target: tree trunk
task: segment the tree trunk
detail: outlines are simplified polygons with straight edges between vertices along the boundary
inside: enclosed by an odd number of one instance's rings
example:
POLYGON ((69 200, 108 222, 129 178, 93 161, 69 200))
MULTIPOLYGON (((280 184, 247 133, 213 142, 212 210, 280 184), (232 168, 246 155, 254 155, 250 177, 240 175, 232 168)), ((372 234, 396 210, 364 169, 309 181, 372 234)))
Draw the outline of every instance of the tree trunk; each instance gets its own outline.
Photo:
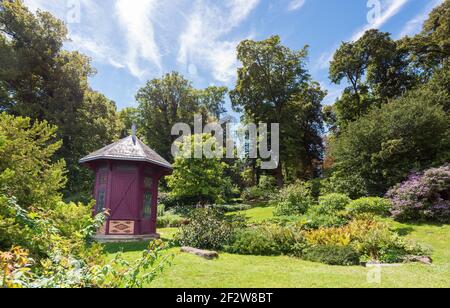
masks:
POLYGON ((284 178, 283 174, 282 165, 280 161, 279 163, 275 173, 276 178, 277 182, 277 185, 279 189, 282 189, 284 185, 284 178))

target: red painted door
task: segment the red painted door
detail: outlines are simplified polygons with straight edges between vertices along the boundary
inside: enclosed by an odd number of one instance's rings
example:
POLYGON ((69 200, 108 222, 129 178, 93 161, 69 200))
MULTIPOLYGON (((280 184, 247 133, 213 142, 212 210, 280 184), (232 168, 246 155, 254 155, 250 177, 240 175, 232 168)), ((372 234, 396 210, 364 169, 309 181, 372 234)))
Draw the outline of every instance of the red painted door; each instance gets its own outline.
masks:
POLYGON ((111 213, 110 220, 137 220, 137 213, 139 209, 139 205, 137 203, 137 195, 139 192, 138 177, 137 173, 131 172, 124 172, 116 171, 113 177, 112 185, 111 190, 111 213))

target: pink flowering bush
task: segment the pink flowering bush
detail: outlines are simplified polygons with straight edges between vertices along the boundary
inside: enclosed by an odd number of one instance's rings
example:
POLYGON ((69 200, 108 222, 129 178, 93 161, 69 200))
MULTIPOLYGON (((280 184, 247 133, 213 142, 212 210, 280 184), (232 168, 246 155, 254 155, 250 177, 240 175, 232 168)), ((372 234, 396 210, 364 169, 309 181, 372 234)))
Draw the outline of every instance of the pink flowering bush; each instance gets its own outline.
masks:
POLYGON ((450 221, 450 166, 447 165, 442 167, 427 170, 423 173, 414 173, 409 176, 408 180, 391 189, 387 194, 393 205, 391 211, 392 215, 396 220, 403 221, 419 221, 423 220, 430 221, 442 222, 446 223, 450 221))

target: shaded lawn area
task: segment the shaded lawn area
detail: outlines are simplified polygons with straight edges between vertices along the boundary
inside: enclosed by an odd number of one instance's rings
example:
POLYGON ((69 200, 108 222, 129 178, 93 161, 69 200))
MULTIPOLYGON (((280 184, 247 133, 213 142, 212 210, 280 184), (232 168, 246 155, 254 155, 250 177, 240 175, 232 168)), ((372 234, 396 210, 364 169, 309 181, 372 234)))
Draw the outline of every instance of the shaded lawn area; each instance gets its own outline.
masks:
MULTIPOLYGON (((399 224, 395 222, 394 227, 410 238, 414 239, 421 243, 432 247, 434 264, 430 266, 418 264, 410 264, 382 269, 380 284, 370 283, 366 280, 370 269, 359 266, 348 267, 332 266, 309 262, 285 256, 274 257, 243 256, 227 254, 221 254, 218 260, 208 261, 192 255, 179 253, 179 247, 170 250, 175 256, 172 266, 165 271, 150 287, 187 288, 206 287, 204 288, 239 287, 245 288, 306 287, 366 287, 370 288, 385 287, 450 287, 450 226, 399 224)), ((124 249, 124 257, 130 260, 138 258, 148 243, 131 243, 129 244, 110 244, 106 246, 107 251, 112 255, 119 250, 124 249)), ((255 221, 260 221, 271 217, 273 209, 269 208, 257 208, 242 212, 255 221)), ((159 229, 163 239, 170 239, 177 229, 159 229)))

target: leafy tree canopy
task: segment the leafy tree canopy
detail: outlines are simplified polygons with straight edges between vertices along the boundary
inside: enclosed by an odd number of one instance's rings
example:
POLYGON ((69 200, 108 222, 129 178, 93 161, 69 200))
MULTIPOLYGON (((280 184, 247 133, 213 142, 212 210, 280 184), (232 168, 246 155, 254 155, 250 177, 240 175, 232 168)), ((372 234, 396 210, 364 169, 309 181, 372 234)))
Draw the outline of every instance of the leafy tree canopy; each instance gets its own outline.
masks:
POLYGON ((168 160, 172 160, 171 151, 171 146, 177 137, 171 135, 172 126, 178 123, 186 123, 193 127, 194 118, 194 114, 201 114, 204 121, 210 121, 217 120, 224 111, 223 106, 227 89, 223 87, 209 87, 205 89, 195 89, 190 82, 178 73, 173 72, 158 79, 154 79, 150 81, 142 88, 137 93, 136 98, 139 104, 138 113, 138 119, 140 134, 144 136, 147 143, 161 155, 168 160))
MULTIPOLYGON (((172 175, 168 179, 168 184, 173 198, 180 199, 185 199, 192 200, 203 206, 209 204, 214 204, 223 201, 223 195, 227 187, 231 185, 229 178, 223 176, 227 165, 218 158, 209 158, 195 159, 183 154, 177 157, 173 165, 174 170, 172 175)), ((184 142, 179 145, 181 153, 188 151, 194 152, 195 147, 203 147, 216 144, 216 139, 210 135, 205 134, 203 135, 194 135, 190 137, 186 137, 184 142)), ((213 145, 212 149, 215 149, 213 145)))
POLYGON ((88 77, 96 73, 90 64, 90 59, 76 51, 64 51, 62 46, 68 39, 68 32, 64 23, 47 12, 39 11, 35 14, 31 13, 20 0, 0 1, 0 110, 13 115, 28 117, 33 121, 46 121, 58 127, 57 136, 63 143, 61 149, 56 153, 58 157, 66 159, 69 172, 69 191, 90 193, 88 189, 90 178, 78 165, 78 160, 83 156, 116 139, 121 128, 116 112, 115 104, 102 95, 90 89, 88 83, 88 77))
POLYGON ((408 93, 403 97, 374 109, 358 120, 349 124, 339 137, 331 139, 331 155, 335 161, 333 181, 337 182, 338 191, 348 193, 352 192, 353 197, 363 195, 383 195, 389 188, 403 180, 411 170, 422 170, 430 166, 442 164, 450 159, 450 136, 448 128, 449 117, 440 103, 441 98, 439 94, 426 89, 419 89, 408 93))
POLYGON ((0 192, 3 194, 16 197, 18 202, 27 207, 35 206, 47 208, 51 208, 55 206, 60 197, 59 190, 64 187, 66 182, 65 171, 65 164, 63 160, 53 161, 53 154, 60 148, 61 142, 56 140, 56 127, 50 125, 46 122, 36 122, 32 124, 30 118, 16 117, 2 113, 0 118, 0 192))
POLYGON ((317 83, 312 82, 304 64, 307 53, 307 47, 297 51, 292 50, 282 45, 279 36, 274 36, 262 41, 246 40, 240 43, 237 49, 238 57, 242 64, 238 71, 238 78, 235 88, 230 95, 233 106, 236 111, 243 111, 248 122, 279 123, 281 137, 280 144, 281 158, 276 174, 278 185, 283 186, 284 177, 290 173, 293 177, 307 177, 315 172, 314 161, 319 160, 322 143, 320 136, 323 128, 322 121, 321 102, 325 94, 317 83), (287 168, 283 171, 283 162, 287 166, 295 166, 294 170, 287 168))

